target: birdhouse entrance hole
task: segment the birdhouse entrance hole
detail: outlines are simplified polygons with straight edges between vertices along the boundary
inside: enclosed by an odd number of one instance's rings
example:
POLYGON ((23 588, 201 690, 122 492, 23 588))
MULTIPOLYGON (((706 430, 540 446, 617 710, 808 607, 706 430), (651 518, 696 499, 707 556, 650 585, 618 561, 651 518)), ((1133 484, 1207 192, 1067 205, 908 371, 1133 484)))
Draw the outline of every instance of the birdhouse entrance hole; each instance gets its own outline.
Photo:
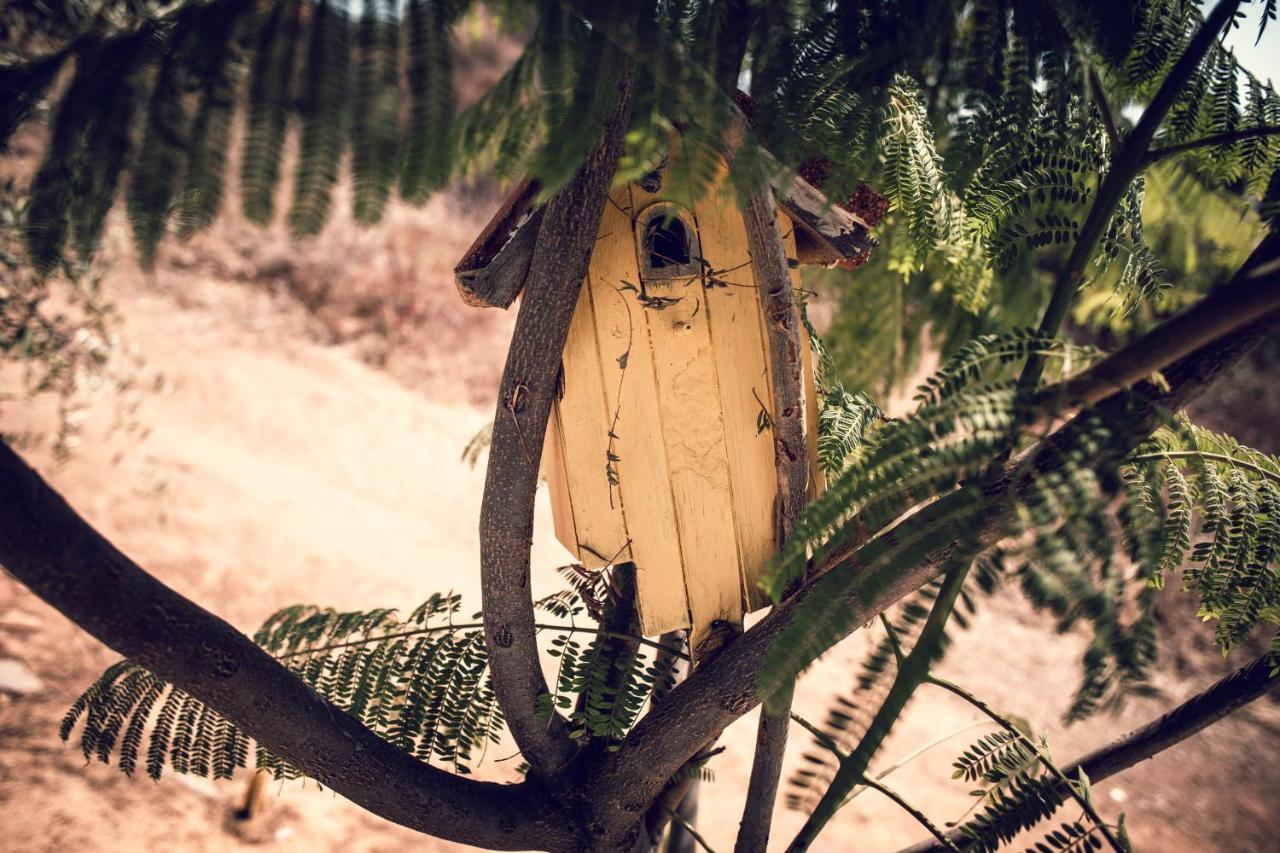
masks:
POLYGON ((646 246, 649 256, 650 266, 656 270, 670 266, 682 266, 690 263, 688 237, 682 221, 678 219, 673 219, 668 222, 654 220, 649 223, 646 236, 646 246))
POLYGON ((659 202, 652 205, 644 211, 639 220, 637 232, 640 242, 638 249, 644 278, 650 281, 659 281, 696 275, 701 268, 698 261, 699 249, 696 225, 688 212, 672 204, 659 202))

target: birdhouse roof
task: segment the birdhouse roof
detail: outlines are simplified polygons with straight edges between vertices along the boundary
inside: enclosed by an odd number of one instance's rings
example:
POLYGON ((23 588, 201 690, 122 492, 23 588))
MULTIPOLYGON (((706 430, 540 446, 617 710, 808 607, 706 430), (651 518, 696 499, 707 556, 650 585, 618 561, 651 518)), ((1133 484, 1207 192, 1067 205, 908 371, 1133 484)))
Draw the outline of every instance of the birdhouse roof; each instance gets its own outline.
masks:
MULTIPOLYGON (((466 303, 477 306, 509 307, 523 287, 542 220, 543 208, 537 203, 538 183, 527 178, 517 184, 454 269, 456 284, 466 303)), ((803 178, 796 176, 787 184, 774 184, 773 189, 779 208, 794 224, 796 239, 796 259, 799 264, 828 266, 845 262, 855 262, 876 244, 867 223, 857 215, 829 202, 821 192, 803 178)))

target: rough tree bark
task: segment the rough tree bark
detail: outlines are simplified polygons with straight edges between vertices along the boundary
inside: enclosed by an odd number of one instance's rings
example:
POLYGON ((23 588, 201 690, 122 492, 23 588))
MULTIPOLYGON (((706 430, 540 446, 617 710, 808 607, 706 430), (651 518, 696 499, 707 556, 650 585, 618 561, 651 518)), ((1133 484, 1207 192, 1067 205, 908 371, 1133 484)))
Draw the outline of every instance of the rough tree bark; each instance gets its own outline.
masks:
POLYGON ((236 722, 253 738, 316 780, 373 813, 410 828, 442 838, 493 849, 577 849, 574 826, 536 782, 509 786, 471 781, 427 765, 375 735, 354 718, 326 700, 235 628, 156 580, 103 538, 6 445, 0 440, 0 565, 26 586, 100 641, 183 689, 236 722))
MULTIPOLYGON (((772 192, 767 184, 744 205, 743 216, 766 332, 772 378, 772 424, 777 480, 775 515, 775 540, 779 549, 787 542, 806 501, 808 484, 808 463, 805 430, 800 330, 796 301, 772 192)), ((735 846, 736 853, 762 853, 767 848, 775 802, 788 735, 794 684, 783 685, 761 710, 751 774, 741 823, 735 846)))
POLYGON ((567 332, 620 154, 630 114, 633 62, 618 56, 623 68, 618 77, 616 106, 605 122, 603 138, 571 181, 547 203, 500 386, 480 519, 481 573, 484 621, 494 688, 513 735, 535 777, 547 780, 571 760, 576 750, 561 717, 547 702, 549 695, 539 658, 530 585, 530 552, 533 529, 533 507, 547 421, 556 390, 567 332))

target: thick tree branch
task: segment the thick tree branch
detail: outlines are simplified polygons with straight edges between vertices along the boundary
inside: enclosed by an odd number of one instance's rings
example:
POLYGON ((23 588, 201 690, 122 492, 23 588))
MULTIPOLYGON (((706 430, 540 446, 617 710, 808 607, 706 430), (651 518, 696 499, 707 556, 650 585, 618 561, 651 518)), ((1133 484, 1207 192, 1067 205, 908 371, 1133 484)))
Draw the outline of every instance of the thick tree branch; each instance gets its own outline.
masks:
MULTIPOLYGON (((1242 707, 1280 686, 1280 672, 1272 673, 1273 662, 1270 656, 1261 656, 1142 727, 1134 730, 1108 745, 1091 752, 1060 769, 1067 779, 1077 778, 1082 770, 1094 784, 1125 770, 1183 741, 1242 707)), ((937 842, 925 841, 905 849, 900 853, 932 853, 946 849, 937 842)), ((946 834, 950 842, 963 846, 964 838, 958 826, 946 834)))
POLYGON ((0 565, 31 590, 99 640, 224 714, 269 750, 358 805, 386 819, 438 837, 493 849, 574 849, 579 845, 572 825, 535 783, 507 786, 467 780, 421 762, 383 740, 317 693, 238 630, 153 578, 103 538, 5 444, 0 441, 0 565))
MULTIPOLYGON (((1131 386, 1214 340, 1223 337, 1269 313, 1280 309, 1280 235, 1269 234, 1250 257, 1249 268, 1193 306, 1077 376, 1042 390, 1036 397, 1046 409, 1046 417, 1090 405, 1131 386)), ((1045 426, 1043 419, 1037 426, 1045 426)))
MULTIPOLYGON (((1072 439, 1079 425, 1073 420, 1040 445, 1039 449, 1006 465, 1006 475, 989 488, 973 510, 975 496, 968 490, 957 491, 926 506, 866 547, 895 550, 896 559, 873 564, 865 549, 831 567, 719 654, 714 665, 699 669, 635 727, 622 750, 591 775, 599 790, 611 790, 614 784, 652 797, 675 770, 713 736, 757 704, 761 695, 779 687, 758 680, 765 657, 776 638, 790 627, 807 601, 829 601, 846 615, 844 635, 875 618, 877 614, 938 575, 958 539, 976 536, 978 545, 992 545, 1003 536, 1013 515, 1006 497, 1017 487, 1016 477, 1029 466, 1046 471, 1060 465, 1059 445, 1072 439), (894 567, 912 565, 908 572, 894 567)), ((1150 434, 1167 414, 1182 408, 1268 334, 1280 329, 1280 312, 1274 312, 1183 357, 1164 371, 1167 389, 1145 382, 1103 401, 1090 412, 1112 427, 1113 442, 1099 464, 1114 464, 1150 434)))
POLYGON ((544 437, 571 317, 596 239, 599 223, 621 152, 630 113, 633 62, 620 55, 613 56, 623 69, 618 77, 616 106, 606 121, 603 138, 570 183, 546 204, 540 239, 535 248, 501 384, 480 518, 481 572, 484 618, 495 692, 511 730, 535 777, 547 778, 566 765, 576 751, 561 717, 551 708, 549 717, 540 717, 537 709, 546 705, 548 694, 537 647, 530 584, 530 552, 533 528, 533 509, 544 437))

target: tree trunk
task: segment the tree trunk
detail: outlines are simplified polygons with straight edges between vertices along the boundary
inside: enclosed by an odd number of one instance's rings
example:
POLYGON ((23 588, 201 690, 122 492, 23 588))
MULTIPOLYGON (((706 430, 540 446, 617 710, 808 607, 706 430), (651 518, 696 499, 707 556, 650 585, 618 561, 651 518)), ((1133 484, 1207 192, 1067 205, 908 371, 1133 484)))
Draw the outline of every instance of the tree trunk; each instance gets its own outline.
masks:
POLYGON ((616 168, 630 114, 633 64, 619 56, 624 66, 618 78, 617 104, 605 124, 604 137, 572 180, 547 203, 500 386, 480 519, 481 572, 485 631, 496 695, 515 739, 536 778, 548 779, 571 760, 576 749, 559 714, 551 707, 538 653, 530 584, 530 561, 534 500, 547 421, 554 398, 569 325, 597 235, 599 223, 616 168))

